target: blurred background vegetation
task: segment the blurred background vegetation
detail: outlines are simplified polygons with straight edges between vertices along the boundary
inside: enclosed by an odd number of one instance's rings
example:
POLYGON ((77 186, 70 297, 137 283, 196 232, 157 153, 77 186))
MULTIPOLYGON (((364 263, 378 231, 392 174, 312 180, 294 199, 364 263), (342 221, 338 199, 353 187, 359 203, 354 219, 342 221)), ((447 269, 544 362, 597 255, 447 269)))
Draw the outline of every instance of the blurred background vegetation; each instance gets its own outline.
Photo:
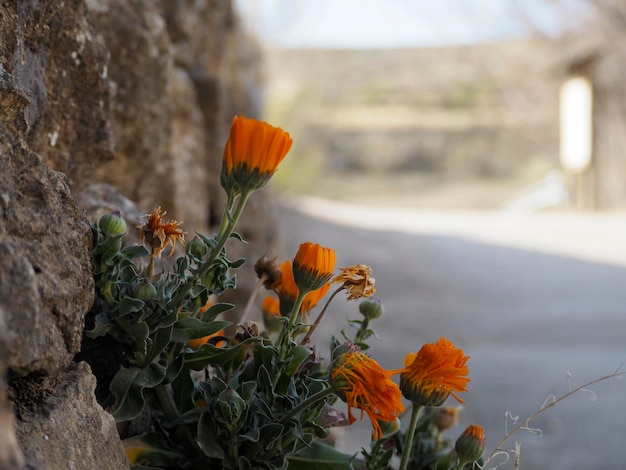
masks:
POLYGON ((396 203, 422 206, 495 208, 519 188, 544 176, 549 169, 558 165, 557 78, 550 70, 554 53, 552 42, 540 48, 536 41, 515 41, 501 44, 397 50, 352 51, 342 50, 275 50, 268 57, 267 120, 283 125, 299 138, 295 139, 294 158, 287 160, 279 179, 282 187, 307 194, 368 203, 396 203), (527 80, 529 75, 540 79, 527 80))
MULTIPOLYGON (((263 43, 266 66, 265 73, 264 118, 288 130, 294 138, 294 151, 277 176, 276 186, 300 194, 372 204, 451 209, 499 209, 542 189, 541 182, 551 175, 564 194, 571 188, 571 176, 553 171, 560 170, 558 98, 560 86, 579 62, 608 56, 623 29, 626 5, 622 0, 548 0, 487 2, 479 0, 424 2, 367 0, 361 9, 375 9, 382 21, 368 30, 367 18, 349 7, 350 1, 337 2, 343 9, 322 0, 315 5, 303 0, 291 3, 286 12, 276 13, 285 1, 248 2, 240 0, 242 10, 263 43), (403 42, 393 41, 393 31, 406 27, 404 20, 384 21, 390 11, 406 16, 406 23, 425 34, 403 42), (343 23, 341 35, 332 31, 343 23)), ((612 208, 625 202, 626 184, 622 178, 604 206, 612 208)), ((606 93, 616 100, 623 100, 620 78, 615 78, 606 93)), ((567 197, 552 199, 534 204, 540 208, 565 207, 567 197)), ((609 162, 607 167, 589 177, 596 179, 616 172, 609 162)), ((592 181, 589 191, 596 191, 604 182, 592 181)), ((609 161, 625 156, 611 154, 609 161)))

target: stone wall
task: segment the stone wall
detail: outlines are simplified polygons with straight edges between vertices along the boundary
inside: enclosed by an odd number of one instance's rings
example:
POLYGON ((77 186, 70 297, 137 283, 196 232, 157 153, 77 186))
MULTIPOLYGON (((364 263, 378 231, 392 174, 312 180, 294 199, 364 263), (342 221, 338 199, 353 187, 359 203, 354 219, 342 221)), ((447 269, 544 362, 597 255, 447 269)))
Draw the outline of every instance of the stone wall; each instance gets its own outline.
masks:
MULTIPOLYGON (((80 348, 84 319, 94 300, 90 252, 92 242, 88 219, 118 208, 133 227, 142 214, 160 205, 190 233, 209 230, 220 217, 224 201, 218 179, 223 146, 233 114, 256 116, 259 112, 260 55, 257 46, 243 33, 231 0, 20 0, 0 3, 0 469, 120 469, 128 467, 113 418, 96 403, 93 392, 96 383, 87 365, 74 359, 80 348)), ((274 245, 273 215, 263 193, 257 193, 240 228, 256 251, 240 253, 254 258, 274 245)), ((254 278, 248 270, 239 275, 244 286, 254 278)))

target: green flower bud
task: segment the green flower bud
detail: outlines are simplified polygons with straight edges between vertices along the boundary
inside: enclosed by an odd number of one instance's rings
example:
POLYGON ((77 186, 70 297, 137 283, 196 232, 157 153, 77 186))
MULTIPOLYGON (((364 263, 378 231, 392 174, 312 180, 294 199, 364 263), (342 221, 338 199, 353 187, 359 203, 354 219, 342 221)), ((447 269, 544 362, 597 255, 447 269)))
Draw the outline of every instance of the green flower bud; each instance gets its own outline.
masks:
POLYGON ((105 236, 110 237, 118 237, 124 235, 126 231, 126 223, 122 217, 119 211, 114 211, 101 217, 98 223, 98 226, 105 236))
POLYGON ((153 299, 157 297, 157 291, 154 285, 147 279, 143 280, 137 287, 135 291, 135 297, 143 301, 148 301, 153 299))
POLYGON ((218 395, 215 405, 215 418, 225 424, 230 425, 236 424, 246 409, 246 403, 236 391, 229 387, 218 395))
POLYGON ((372 298, 363 300, 359 305, 359 311, 366 319, 371 320, 376 319, 382 316, 384 312, 384 308, 380 300, 376 298, 372 298))
POLYGON ((340 345, 335 348, 332 352, 331 356, 332 356, 333 367, 341 365, 340 361, 341 361, 343 354, 349 354, 362 351, 360 347, 348 341, 346 341, 340 345))
POLYGON ((479 459, 482 455, 485 449, 485 440, 483 428, 478 425, 470 425, 457 440, 455 444, 455 449, 457 453, 459 460, 466 463, 473 462, 479 459))

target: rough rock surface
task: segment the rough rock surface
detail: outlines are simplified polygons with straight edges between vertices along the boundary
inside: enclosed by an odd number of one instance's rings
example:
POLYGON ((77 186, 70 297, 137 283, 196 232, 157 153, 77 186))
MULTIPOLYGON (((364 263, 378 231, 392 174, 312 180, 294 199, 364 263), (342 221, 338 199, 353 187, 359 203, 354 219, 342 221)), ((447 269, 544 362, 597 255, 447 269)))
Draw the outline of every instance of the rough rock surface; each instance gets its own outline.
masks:
POLYGON ((5 379, 7 358, 6 337, 6 325, 4 319, 4 311, 0 306, 0 470, 19 469, 23 468, 24 464, 24 459, 15 435, 15 419, 12 404, 8 401, 7 392, 7 384, 5 379))
POLYGON ((21 422, 18 432, 18 438, 24 452, 31 460, 51 470, 84 469, 120 470, 128 467, 124 450, 117 431, 114 418, 97 404, 94 393, 96 381, 85 361, 73 364, 52 380, 42 380, 42 388, 49 389, 49 396, 44 400, 31 403, 23 403, 18 410, 21 422), (68 443, 86 443, 85 436, 98 436, 98 445, 68 445, 68 443))
POLYGON ((91 234, 87 220, 71 195, 63 174, 50 170, 39 156, 30 150, 23 141, 14 137, 0 124, 0 286, 0 304, 5 312, 8 335, 8 367, 12 375, 24 376, 36 372, 54 373, 67 366, 80 348, 85 313, 93 302, 93 282, 90 256, 91 234))
POLYGON ((89 24, 86 6, 82 0, 41 2, 34 0, 2 2, 0 6, 0 118, 14 134, 21 135, 32 150, 38 153, 51 168, 65 173, 74 186, 88 181, 95 167, 112 156, 112 143, 108 118, 109 90, 106 75, 108 51, 89 24))
MULTIPOLYGON (((74 362, 81 343, 85 316, 93 304, 93 282, 90 258, 91 234, 88 222, 111 210, 121 210, 130 228, 141 223, 142 215, 161 205, 172 218, 184 221, 186 232, 209 232, 222 215, 224 196, 219 184, 221 153, 233 115, 259 116, 260 55, 256 46, 242 32, 231 0, 25 0, 0 2, 0 325, 0 382, 0 469, 125 469, 125 455, 112 419, 94 400, 94 378, 86 365, 74 362)), ((233 246, 233 256, 250 256, 271 249, 275 224, 264 193, 254 196, 239 229, 256 250, 233 246)), ((237 274, 243 287, 254 284, 253 261, 237 274)))

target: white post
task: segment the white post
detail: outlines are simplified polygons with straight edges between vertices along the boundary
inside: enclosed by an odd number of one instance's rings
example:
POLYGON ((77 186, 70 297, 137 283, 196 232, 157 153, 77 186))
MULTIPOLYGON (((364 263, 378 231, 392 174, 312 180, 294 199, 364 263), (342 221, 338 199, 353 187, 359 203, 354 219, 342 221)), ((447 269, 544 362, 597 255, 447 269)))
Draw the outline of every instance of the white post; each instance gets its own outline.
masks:
POLYGON ((574 176, 574 195, 578 207, 581 208, 583 198, 585 198, 584 192, 583 174, 590 164, 592 159, 592 141, 593 137, 592 120, 593 91, 591 82, 587 78, 578 76, 569 79, 560 87, 560 156, 561 164, 568 173, 574 176))

